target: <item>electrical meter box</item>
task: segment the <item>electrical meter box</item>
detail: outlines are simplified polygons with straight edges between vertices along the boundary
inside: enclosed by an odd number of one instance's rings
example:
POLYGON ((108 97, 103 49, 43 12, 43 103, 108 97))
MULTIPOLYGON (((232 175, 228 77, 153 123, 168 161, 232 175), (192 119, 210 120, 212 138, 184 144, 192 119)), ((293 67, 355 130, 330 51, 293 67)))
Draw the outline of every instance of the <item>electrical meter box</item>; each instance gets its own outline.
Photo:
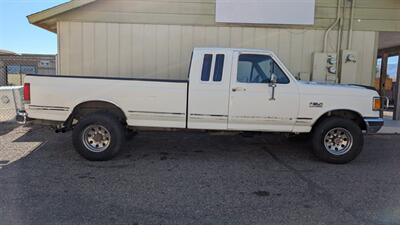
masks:
POLYGON ((358 54, 356 51, 350 50, 343 50, 341 54, 341 69, 340 67, 341 75, 341 83, 346 84, 352 84, 356 83, 356 78, 358 67, 358 54))
POLYGON ((314 53, 313 58, 313 67, 312 80, 315 81, 319 81, 331 83, 336 83, 338 80, 338 75, 337 66, 338 62, 337 55, 336 53, 314 53))

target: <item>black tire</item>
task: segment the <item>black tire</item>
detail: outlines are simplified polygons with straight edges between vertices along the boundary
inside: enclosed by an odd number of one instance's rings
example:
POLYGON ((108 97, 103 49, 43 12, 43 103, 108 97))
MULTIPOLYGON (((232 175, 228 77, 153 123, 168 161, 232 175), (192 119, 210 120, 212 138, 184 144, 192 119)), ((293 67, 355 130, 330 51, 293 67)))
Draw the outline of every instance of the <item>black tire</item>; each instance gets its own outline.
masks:
POLYGON ((357 124, 351 120, 341 118, 337 117, 332 117, 324 120, 319 123, 313 130, 312 142, 313 150, 314 155, 321 160, 330 163, 338 164, 342 164, 347 163, 355 159, 361 152, 363 148, 364 140, 361 128, 357 124), (341 145, 336 143, 336 139, 341 144, 340 140, 349 141, 345 144, 341 145), (342 137, 330 136, 336 132, 341 134, 335 134, 340 136, 342 137), (339 147, 339 150, 342 146, 343 150, 341 153, 335 146, 339 147), (346 144, 350 143, 350 139, 353 144, 346 144), (344 132, 346 135, 340 135, 344 132), (331 152, 335 152, 337 154, 332 154, 331 152), (345 137, 351 137, 351 139, 345 137), (329 141, 334 139, 335 141, 329 141), (330 140, 326 140, 326 138, 330 140))
POLYGON ((86 159, 92 161, 104 161, 112 159, 120 151, 124 144, 125 138, 125 132, 123 124, 112 114, 104 112, 100 112, 96 113, 90 114, 80 120, 78 124, 74 127, 72 136, 73 140, 73 144, 77 152, 86 159), (109 142, 104 150, 97 152, 90 150, 90 148, 85 145, 84 137, 86 129, 91 126, 101 126, 106 129, 106 133, 108 133, 109 138, 109 142))

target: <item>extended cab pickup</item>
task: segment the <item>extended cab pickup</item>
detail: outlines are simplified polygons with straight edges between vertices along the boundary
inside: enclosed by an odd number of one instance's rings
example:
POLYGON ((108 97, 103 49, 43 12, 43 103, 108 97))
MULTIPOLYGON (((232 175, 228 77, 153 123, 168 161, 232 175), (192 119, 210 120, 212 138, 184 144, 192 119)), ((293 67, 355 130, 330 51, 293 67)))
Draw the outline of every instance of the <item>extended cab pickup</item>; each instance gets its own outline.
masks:
POLYGON ((380 96, 376 91, 365 87, 349 85, 332 85, 298 81, 272 51, 265 50, 212 48, 196 48, 193 52, 188 80, 129 79, 125 78, 97 77, 30 75, 25 78, 24 94, 26 112, 20 112, 19 120, 39 120, 58 123, 58 131, 73 130, 73 142, 76 149, 82 156, 90 160, 106 160, 114 157, 124 143, 126 129, 157 128, 164 128, 235 131, 281 132, 298 134, 311 133, 314 154, 322 160, 333 163, 345 163, 351 161, 361 152, 363 145, 363 131, 369 133, 377 132, 383 125, 383 120, 379 118, 380 96))

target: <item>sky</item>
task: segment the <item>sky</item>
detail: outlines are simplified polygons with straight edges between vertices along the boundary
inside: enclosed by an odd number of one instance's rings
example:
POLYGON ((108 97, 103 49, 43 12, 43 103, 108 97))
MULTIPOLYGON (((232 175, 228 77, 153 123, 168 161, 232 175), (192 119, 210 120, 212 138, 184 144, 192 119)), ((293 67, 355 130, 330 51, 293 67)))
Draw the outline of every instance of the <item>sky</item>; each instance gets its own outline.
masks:
POLYGON ((52 54, 57 54, 57 39, 55 34, 43 29, 30 24, 29 23, 26 16, 68 1, 69 0, 0 0, 0 49, 7 50, 18 53, 52 54))

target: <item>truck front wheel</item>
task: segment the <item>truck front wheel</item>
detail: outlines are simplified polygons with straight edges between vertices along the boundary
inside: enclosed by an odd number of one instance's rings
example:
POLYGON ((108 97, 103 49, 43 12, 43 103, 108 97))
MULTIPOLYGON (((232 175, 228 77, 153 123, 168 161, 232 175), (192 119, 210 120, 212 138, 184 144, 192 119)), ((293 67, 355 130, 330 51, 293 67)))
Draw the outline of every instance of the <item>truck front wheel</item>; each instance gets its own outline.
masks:
POLYGON ((94 113, 83 117, 75 127, 74 126, 72 137, 74 146, 78 153, 85 158, 91 161, 103 161, 111 159, 119 152, 123 145, 125 138, 125 132, 122 123, 115 117, 111 114, 107 113, 94 113))
POLYGON ((313 146, 313 153, 320 159, 329 163, 342 164, 349 162, 356 158, 361 152, 363 147, 363 136, 361 128, 357 124, 351 120, 341 118, 337 117, 332 117, 324 120, 317 125, 313 130, 312 144, 313 146))

